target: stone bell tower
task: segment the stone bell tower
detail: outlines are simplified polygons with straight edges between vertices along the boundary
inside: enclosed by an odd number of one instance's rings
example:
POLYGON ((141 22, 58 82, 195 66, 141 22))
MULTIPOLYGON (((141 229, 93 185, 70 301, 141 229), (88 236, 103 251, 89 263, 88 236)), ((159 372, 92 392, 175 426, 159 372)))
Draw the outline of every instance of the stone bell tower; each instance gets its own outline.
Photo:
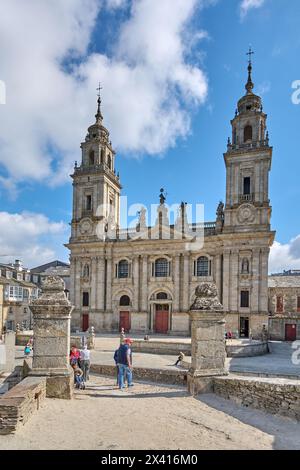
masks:
POLYGON ((81 145, 82 153, 82 159, 79 167, 76 161, 73 176, 73 210, 71 242, 92 240, 99 237, 98 227, 99 221, 103 227, 110 225, 117 229, 119 225, 120 197, 121 187, 119 177, 116 173, 115 168, 115 153, 109 138, 109 133, 103 124, 103 117, 101 111, 101 102, 100 91, 101 87, 99 85, 98 94, 96 120, 94 124, 89 127, 85 140, 81 145))
POLYGON ((253 93, 254 85, 252 81, 252 64, 251 57, 253 53, 250 47, 249 53, 248 78, 246 85, 246 94, 239 100, 235 116, 231 122, 232 128, 232 140, 228 139, 227 151, 224 155, 226 167, 226 200, 225 209, 224 232, 266 231, 270 230, 270 224, 271 210, 269 198, 269 172, 271 168, 272 149, 269 145, 269 137, 266 124, 267 116, 263 111, 262 98, 253 93))

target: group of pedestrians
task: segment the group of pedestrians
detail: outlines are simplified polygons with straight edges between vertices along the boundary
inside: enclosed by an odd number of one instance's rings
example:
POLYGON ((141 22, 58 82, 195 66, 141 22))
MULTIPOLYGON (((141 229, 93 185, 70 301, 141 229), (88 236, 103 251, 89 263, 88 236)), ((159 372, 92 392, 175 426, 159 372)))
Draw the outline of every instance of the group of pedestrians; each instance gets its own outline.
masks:
POLYGON ((125 338, 124 328, 123 330, 122 328, 120 336, 120 344, 119 348, 115 351, 114 356, 114 360, 116 365, 117 379, 117 384, 120 390, 123 390, 125 387, 125 380, 127 383, 128 388, 133 386, 132 379, 132 343, 133 341, 129 338, 125 338))
POLYGON ((87 347, 87 345, 84 345, 83 349, 79 350, 74 345, 71 349, 70 354, 70 364, 73 369, 74 373, 74 379, 75 387, 81 389, 85 389, 85 382, 89 380, 90 360, 90 352, 87 347))

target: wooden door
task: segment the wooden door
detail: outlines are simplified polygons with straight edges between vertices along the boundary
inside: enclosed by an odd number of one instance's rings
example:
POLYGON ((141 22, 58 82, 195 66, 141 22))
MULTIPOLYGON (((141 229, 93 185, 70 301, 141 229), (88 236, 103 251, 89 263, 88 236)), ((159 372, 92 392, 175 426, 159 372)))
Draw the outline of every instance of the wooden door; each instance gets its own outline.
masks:
POLYGON ((123 327, 125 329, 123 330, 127 333, 129 332, 131 327, 130 320, 130 312, 128 311, 122 311, 120 312, 119 325, 119 330, 120 332, 123 327))
POLYGON ((167 305, 156 305, 155 319, 155 323, 154 328, 156 333, 166 334, 168 332, 169 314, 169 306, 167 305))
POLYGON ((296 324, 286 324, 285 327, 285 340, 288 341, 295 341, 296 339, 296 324))
POLYGON ((83 314, 82 317, 82 331, 84 332, 88 330, 89 328, 89 314, 83 314))

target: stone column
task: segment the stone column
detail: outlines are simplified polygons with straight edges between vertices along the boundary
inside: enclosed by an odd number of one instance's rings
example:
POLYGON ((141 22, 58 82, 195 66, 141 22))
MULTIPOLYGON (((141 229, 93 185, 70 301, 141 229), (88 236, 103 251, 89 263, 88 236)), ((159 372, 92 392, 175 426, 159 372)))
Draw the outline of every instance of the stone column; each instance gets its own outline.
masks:
POLYGON ((173 312, 179 312, 179 308, 180 280, 180 255, 175 255, 173 259, 174 261, 174 295, 173 312))
POLYGON ((97 286, 97 310, 104 311, 104 300, 105 294, 104 296, 105 288, 104 282, 105 278, 104 274, 105 268, 105 262, 104 257, 99 257, 98 260, 98 265, 97 286))
POLYGON ((33 315, 33 358, 32 369, 29 375, 36 376, 46 376, 46 397, 72 399, 74 376, 73 371, 69 363, 70 341, 70 329, 71 313, 73 307, 66 297, 64 291, 64 282, 59 276, 48 276, 43 283, 42 295, 31 303, 30 308, 33 315))
POLYGON ((147 312, 148 308, 148 301, 147 297, 148 293, 147 289, 148 283, 148 258, 145 254, 142 258, 142 310, 143 312, 147 312))
POLYGON ((189 309, 189 289, 190 291, 189 284, 189 265, 190 259, 189 254, 184 254, 183 261, 183 276, 182 297, 182 306, 183 312, 187 312, 189 309))
POLYGON ((133 263, 133 281, 134 289, 133 308, 134 312, 137 313, 139 312, 139 258, 138 256, 134 258, 133 263))
POLYGON ((97 270, 96 258, 92 258, 91 261, 91 275, 90 279, 91 283, 91 308, 93 312, 95 311, 96 307, 96 288, 97 282, 96 284, 97 279, 96 268, 97 270))
POLYGON ((228 374, 225 370, 225 359, 226 355, 225 344, 225 321, 223 308, 219 301, 217 293, 217 289, 214 283, 204 282, 197 287, 195 293, 196 298, 190 310, 191 328, 192 362, 187 378, 188 390, 191 394, 206 393, 212 391, 213 383, 213 377, 228 374))
POLYGON ((112 258, 113 257, 109 256, 107 258, 107 264, 106 283, 106 311, 111 312, 112 306, 112 288, 111 290, 112 284, 112 258))

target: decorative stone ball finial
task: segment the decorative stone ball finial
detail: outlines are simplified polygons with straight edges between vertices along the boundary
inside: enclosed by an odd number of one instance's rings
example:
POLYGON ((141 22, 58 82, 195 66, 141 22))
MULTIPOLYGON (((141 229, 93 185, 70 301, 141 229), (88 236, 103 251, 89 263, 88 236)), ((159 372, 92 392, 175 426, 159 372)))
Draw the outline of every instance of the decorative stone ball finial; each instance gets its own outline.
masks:
POLYGON ((189 310, 203 310, 218 311, 222 311, 223 307, 218 298, 218 293, 216 285, 212 282, 202 282, 195 290, 195 300, 189 310))

